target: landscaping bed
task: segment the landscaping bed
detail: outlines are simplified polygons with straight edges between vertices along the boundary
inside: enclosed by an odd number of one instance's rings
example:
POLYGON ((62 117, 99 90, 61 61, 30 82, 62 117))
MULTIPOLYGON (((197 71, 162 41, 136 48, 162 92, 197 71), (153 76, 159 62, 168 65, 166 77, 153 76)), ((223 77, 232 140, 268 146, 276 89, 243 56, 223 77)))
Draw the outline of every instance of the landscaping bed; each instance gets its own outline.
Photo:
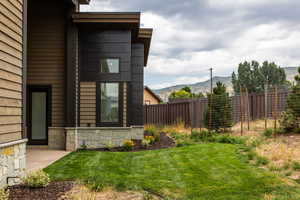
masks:
MULTIPOLYGON (((153 143, 148 145, 148 146, 143 145, 141 140, 132 140, 134 144, 132 148, 132 149, 129 150, 124 148, 124 147, 104 148, 95 149, 96 151, 111 152, 130 152, 128 151, 135 152, 149 150, 155 150, 168 148, 176 146, 175 141, 171 138, 165 133, 160 133, 159 135, 153 143)), ((152 135, 146 132, 145 135, 145 137, 149 136, 153 136, 152 135)))
POLYGON ((59 198, 65 194, 65 193, 69 191, 74 187, 75 183, 74 181, 59 181, 57 182, 51 182, 48 186, 39 188, 32 188, 22 185, 18 185, 9 187, 9 199, 14 200, 54 200, 61 199, 59 198))

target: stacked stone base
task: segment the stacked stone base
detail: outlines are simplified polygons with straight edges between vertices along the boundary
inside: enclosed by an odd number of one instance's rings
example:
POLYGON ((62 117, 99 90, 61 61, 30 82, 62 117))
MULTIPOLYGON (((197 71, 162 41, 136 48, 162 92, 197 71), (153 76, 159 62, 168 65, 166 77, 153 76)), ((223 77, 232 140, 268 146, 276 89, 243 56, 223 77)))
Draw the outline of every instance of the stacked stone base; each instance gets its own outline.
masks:
POLYGON ((66 128, 66 151, 74 151, 78 149, 86 148, 89 149, 104 148, 108 146, 113 147, 117 147, 122 146, 125 140, 142 140, 144 136, 144 126, 134 126, 130 127, 112 127, 106 128, 108 127, 103 128, 99 127, 94 128, 90 127, 70 128, 66 128))
POLYGON ((21 140, 13 142, 10 143, 0 144, 0 188, 4 187, 7 185, 12 185, 20 183, 21 179, 25 174, 26 162, 26 144, 27 140, 21 140))

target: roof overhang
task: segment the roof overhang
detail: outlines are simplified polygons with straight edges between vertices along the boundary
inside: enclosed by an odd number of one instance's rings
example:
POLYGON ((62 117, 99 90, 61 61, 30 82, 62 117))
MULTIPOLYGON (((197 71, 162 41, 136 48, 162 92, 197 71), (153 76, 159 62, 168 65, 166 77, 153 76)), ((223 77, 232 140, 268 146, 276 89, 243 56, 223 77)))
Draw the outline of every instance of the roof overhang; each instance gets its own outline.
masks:
POLYGON ((89 4, 90 2, 90 0, 78 0, 79 2, 79 4, 89 4))
POLYGON ((113 29, 132 30, 133 32, 133 37, 137 37, 139 32, 140 22, 140 12, 79 12, 74 14, 73 15, 73 22, 77 24, 85 29, 113 29))
POLYGON ((86 5, 90 3, 90 0, 66 0, 69 2, 74 4, 75 5, 82 4, 86 4, 86 5))
POLYGON ((147 28, 141 28, 139 31, 137 42, 142 42, 144 45, 144 66, 147 66, 148 60, 150 49, 151 41, 152 39, 153 29, 147 28))

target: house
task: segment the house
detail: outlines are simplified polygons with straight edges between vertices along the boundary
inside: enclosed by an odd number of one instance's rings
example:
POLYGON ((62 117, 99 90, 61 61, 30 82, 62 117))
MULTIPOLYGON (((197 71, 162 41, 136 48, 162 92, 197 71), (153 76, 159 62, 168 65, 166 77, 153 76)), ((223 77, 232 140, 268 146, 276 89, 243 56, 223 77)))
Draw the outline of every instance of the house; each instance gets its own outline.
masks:
POLYGON ((0 0, 0 7, 0 170, 0 186, 17 181, 16 177, 23 176, 26 165, 26 145, 44 145, 51 149, 61 149, 72 151, 82 147, 95 148, 103 147, 109 144, 117 146, 121 145, 125 139, 143 139, 143 69, 147 64, 152 34, 152 29, 146 29, 140 28, 140 13, 136 12, 124 13, 84 13, 79 10, 80 4, 88 4, 90 0, 0 0))
POLYGON ((147 105, 152 105, 159 104, 163 102, 161 98, 157 95, 147 86, 145 86, 144 89, 144 104, 147 105))

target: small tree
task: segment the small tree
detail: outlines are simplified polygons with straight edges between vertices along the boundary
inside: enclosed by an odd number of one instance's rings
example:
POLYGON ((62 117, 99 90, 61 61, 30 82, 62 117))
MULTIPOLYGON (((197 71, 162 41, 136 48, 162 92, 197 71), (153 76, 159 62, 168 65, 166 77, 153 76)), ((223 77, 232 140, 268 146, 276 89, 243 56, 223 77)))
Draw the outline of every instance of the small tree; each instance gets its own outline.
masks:
POLYGON ((212 89, 214 90, 212 94, 207 94, 208 100, 208 107, 205 113, 205 118, 204 122, 206 127, 218 132, 222 129, 230 128, 232 125, 232 108, 231 101, 229 95, 230 94, 226 92, 226 87, 223 83, 219 82, 218 82, 216 87, 212 89))
POLYGON ((287 111, 282 114, 280 122, 282 128, 287 131, 295 131, 299 132, 300 125, 300 68, 299 66, 298 72, 299 74, 296 76, 295 77, 296 84, 292 87, 292 91, 291 92, 287 98, 287 111))

